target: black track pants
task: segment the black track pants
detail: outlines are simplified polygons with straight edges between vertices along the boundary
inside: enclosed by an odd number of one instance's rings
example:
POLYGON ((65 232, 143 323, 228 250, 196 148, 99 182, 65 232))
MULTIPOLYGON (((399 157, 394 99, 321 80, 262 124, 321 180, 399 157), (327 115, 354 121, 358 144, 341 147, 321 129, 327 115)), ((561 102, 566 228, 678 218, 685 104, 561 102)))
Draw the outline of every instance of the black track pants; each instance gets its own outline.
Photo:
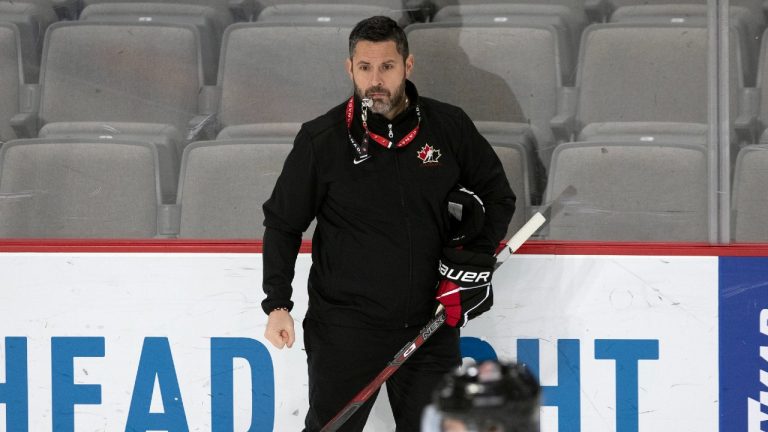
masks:
MULTIPOLYGON (((309 409, 305 422, 305 432, 317 432, 332 418, 393 359, 398 351, 418 334, 420 327, 394 330, 379 330, 361 329, 333 326, 307 319, 303 322, 305 347, 308 359, 309 385, 309 409)), ((421 412, 430 401, 433 390, 445 374, 460 364, 459 331, 444 324, 414 355, 410 357, 386 383, 388 396, 397 425, 396 432, 419 432, 421 412)), ((362 431, 375 400, 372 396, 339 430, 343 432, 358 432, 362 431)))

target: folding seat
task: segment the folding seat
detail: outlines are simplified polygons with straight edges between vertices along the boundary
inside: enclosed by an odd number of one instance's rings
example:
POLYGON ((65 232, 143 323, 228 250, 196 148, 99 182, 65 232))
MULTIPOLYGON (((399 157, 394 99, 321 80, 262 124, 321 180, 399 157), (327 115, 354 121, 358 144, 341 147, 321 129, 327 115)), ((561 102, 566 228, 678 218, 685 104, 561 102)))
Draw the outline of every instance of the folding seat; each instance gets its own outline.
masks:
MULTIPOLYGON (((559 141, 584 140, 609 131, 613 137, 625 133, 631 135, 641 132, 642 136, 666 135, 691 136, 701 136, 703 127, 708 123, 708 31, 706 27, 686 25, 638 24, 596 24, 585 28, 576 79, 576 87, 563 93, 558 116, 550 122, 559 141)), ((739 96, 743 85, 739 61, 731 63, 731 112, 737 112, 739 96)), ((737 59, 740 52, 732 39, 732 52, 737 59)))
POLYGON ((742 143, 753 143, 758 142, 762 144, 768 143, 768 101, 768 42, 764 33, 762 43, 758 58, 758 63, 756 83, 756 88, 747 88, 745 94, 750 97, 744 99, 740 116, 736 121, 736 130, 742 143))
POLYGON ((552 26, 562 33, 561 56, 561 68, 565 84, 571 84, 573 79, 573 64, 578 47, 581 34, 588 21, 587 16, 579 1, 560 1, 530 2, 483 2, 479 1, 463 2, 454 5, 444 4, 433 17, 432 22, 460 22, 470 25, 474 24, 499 23, 516 26, 524 26, 533 24, 540 25, 552 26))
POLYGON ((537 155, 546 167, 554 144, 554 138, 548 124, 557 112, 558 91, 561 87, 560 60, 559 56, 561 43, 556 30, 548 26, 465 25, 454 23, 413 24, 406 29, 411 50, 417 60, 411 78, 423 95, 462 107, 474 121, 482 122, 486 121, 529 124, 537 142, 537 155))
POLYGON ((284 134, 295 135, 300 124, 324 113, 333 106, 341 103, 351 95, 353 86, 344 70, 344 63, 348 55, 348 36, 351 29, 345 27, 298 25, 292 26, 270 25, 258 23, 241 23, 231 26, 225 33, 219 75, 220 98, 218 119, 222 129, 217 139, 230 138, 284 134))
POLYGON ((372 16, 381 15, 388 16, 403 26, 408 24, 409 20, 407 15, 398 1, 393 4, 371 2, 367 4, 354 3, 354 4, 328 2, 324 3, 298 3, 284 2, 264 7, 258 15, 256 21, 263 23, 289 25, 304 24, 343 26, 352 27, 361 20, 372 16))
POLYGON ((123 141, 106 143, 96 140, 33 140, 15 140, 5 143, 0 150, 0 193, 4 197, 0 202, 0 237, 9 238, 41 237, 46 238, 63 237, 84 238, 155 237, 158 233, 158 212, 160 197, 156 148, 147 143, 123 141))
POLYGON ((542 193, 540 180, 545 180, 540 162, 536 157, 535 140, 529 127, 525 125, 499 122, 475 122, 478 129, 483 130, 483 136, 489 141, 502 164, 509 184, 516 196, 515 212, 509 226, 506 238, 512 235, 527 221, 532 202, 537 204, 542 193))
POLYGON ((607 123, 594 123, 584 128, 579 135, 579 141, 618 141, 625 142, 630 141, 648 143, 652 144, 656 142, 697 144, 706 146, 708 142, 709 125, 697 123, 682 124, 678 123, 654 123, 650 128, 646 122, 609 122, 607 123))
POLYGON ((177 182, 178 161, 186 141, 187 125, 198 112, 198 99, 203 84, 200 61, 198 32, 193 26, 145 24, 108 24, 85 22, 60 22, 51 26, 46 36, 38 111, 18 115, 11 121, 18 137, 34 137, 40 127, 39 136, 50 138, 73 137, 98 137, 105 140, 122 139, 149 141, 158 145, 164 197, 173 199, 177 182))
MULTIPOLYGON (((271 138, 196 142, 189 145, 184 152, 177 203, 180 213, 179 236, 183 238, 262 238, 264 234, 262 205, 270 196, 285 160, 292 147, 291 140, 284 137, 271 138)), ((311 229, 303 237, 311 238, 311 229)))
POLYGON ((106 2, 88 5, 82 12, 80 16, 81 21, 129 23, 154 23, 187 24, 195 26, 199 30, 203 70, 205 82, 212 85, 216 83, 221 38, 225 28, 233 22, 232 15, 226 7, 226 3, 219 5, 215 3, 197 5, 193 4, 148 2, 135 3, 131 2, 117 3, 106 2))
POLYGON ((558 240, 700 242, 708 240, 708 211, 707 152, 704 146, 693 144, 598 142, 574 142, 562 144, 556 148, 553 156, 547 189, 547 199, 551 199, 571 184, 577 189, 576 195, 554 212, 550 221, 548 238, 558 240))
MULTIPOLYGON (((586 0, 587 6, 591 3, 600 2, 608 3, 612 10, 625 6, 646 5, 665 5, 670 4, 674 5, 689 4, 702 4, 706 5, 709 1, 705 0, 586 0)), ((762 8, 762 0, 730 0, 730 5, 748 8, 750 12, 756 14, 761 12, 762 8)))
POLYGON ((11 118, 18 113, 24 80, 18 28, 12 23, 0 22, 0 144, 16 137, 11 125, 11 118))
POLYGON ((584 9, 585 5, 585 0, 432 0, 435 10, 439 12, 442 8, 464 5, 514 4, 531 5, 547 5, 564 6, 573 9, 584 9))
MULTIPOLYGON (((111 3, 154 3, 175 4, 191 6, 204 6, 211 7, 217 10, 225 9, 229 9, 232 16, 236 21, 250 21, 255 12, 262 6, 258 0, 142 0, 139 2, 127 0, 81 0, 84 7, 96 4, 111 3)), ((63 0, 54 0, 58 2, 63 0)))
MULTIPOLYGON (((635 23, 650 24, 654 23, 671 24, 687 24, 705 27, 708 21, 708 8, 705 1, 700 4, 643 4, 619 7, 611 15, 610 21, 620 23, 635 23)), ((759 7, 749 7, 749 5, 738 5, 731 1, 730 20, 732 29, 731 37, 736 37, 740 51, 745 84, 750 86, 754 84, 756 57, 760 43, 760 39, 765 28, 765 18, 759 7)))
POLYGON ((39 67, 44 35, 48 26, 59 20, 50 2, 38 2, 0 1, 0 22, 14 23, 18 27, 20 38, 20 47, 24 66, 25 82, 34 83, 38 81, 39 67))
POLYGON ((749 145, 742 148, 737 158, 734 173, 732 197, 732 237, 733 241, 742 243, 747 242, 758 242, 763 243, 768 242, 768 197, 765 193, 765 189, 768 182, 768 145, 749 145))
MULTIPOLYGON (((595 22, 603 22, 608 21, 612 14, 618 9, 623 7, 644 6, 668 6, 673 9, 680 6, 693 5, 707 5, 707 0, 585 0, 584 6, 591 18, 595 22)), ((730 5, 745 9, 748 15, 747 19, 762 19, 763 0, 730 0, 730 5)), ((732 13, 742 14, 742 12, 732 10, 732 13)))

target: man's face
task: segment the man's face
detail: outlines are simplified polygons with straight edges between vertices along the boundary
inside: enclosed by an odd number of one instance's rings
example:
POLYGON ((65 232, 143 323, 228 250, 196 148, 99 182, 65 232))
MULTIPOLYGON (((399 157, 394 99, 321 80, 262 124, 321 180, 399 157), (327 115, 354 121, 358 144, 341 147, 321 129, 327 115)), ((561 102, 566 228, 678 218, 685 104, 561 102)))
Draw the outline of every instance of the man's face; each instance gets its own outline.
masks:
POLYGON ((413 56, 409 55, 405 62, 402 56, 397 51, 395 41, 373 42, 362 40, 356 44, 352 58, 347 60, 347 71, 354 84, 356 94, 361 98, 369 98, 373 100, 372 112, 384 115, 390 119, 401 110, 404 105, 405 93, 405 81, 410 75, 413 65, 413 56))

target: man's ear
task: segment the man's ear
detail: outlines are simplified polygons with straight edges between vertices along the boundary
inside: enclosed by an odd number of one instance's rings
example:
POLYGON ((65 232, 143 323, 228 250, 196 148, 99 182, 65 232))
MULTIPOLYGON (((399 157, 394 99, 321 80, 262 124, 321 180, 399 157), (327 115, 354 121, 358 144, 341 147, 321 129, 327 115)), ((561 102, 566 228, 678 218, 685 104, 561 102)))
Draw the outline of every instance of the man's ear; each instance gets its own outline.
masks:
POLYGON ((347 58, 345 62, 345 67, 350 80, 355 81, 353 80, 352 67, 352 62, 351 58, 347 58))
POLYGON ((409 54, 405 61, 405 70, 406 78, 409 78, 413 68, 414 64, 414 58, 412 54, 409 54))

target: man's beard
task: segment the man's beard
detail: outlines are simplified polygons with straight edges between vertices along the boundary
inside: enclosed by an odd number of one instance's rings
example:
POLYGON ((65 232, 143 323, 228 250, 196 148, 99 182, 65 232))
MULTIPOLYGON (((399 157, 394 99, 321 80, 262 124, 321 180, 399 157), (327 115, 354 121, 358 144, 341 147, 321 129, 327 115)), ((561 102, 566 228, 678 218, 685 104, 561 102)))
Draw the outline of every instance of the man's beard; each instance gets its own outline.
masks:
POLYGON ((373 105, 370 110, 375 113, 384 115, 392 111, 393 108, 397 108, 403 105, 405 100, 405 79, 399 87, 398 87, 393 95, 386 89, 380 86, 369 87, 365 92, 355 85, 355 92, 360 99, 368 98, 373 101, 373 105), (372 98, 370 95, 376 93, 386 94, 387 98, 385 99, 372 98))

